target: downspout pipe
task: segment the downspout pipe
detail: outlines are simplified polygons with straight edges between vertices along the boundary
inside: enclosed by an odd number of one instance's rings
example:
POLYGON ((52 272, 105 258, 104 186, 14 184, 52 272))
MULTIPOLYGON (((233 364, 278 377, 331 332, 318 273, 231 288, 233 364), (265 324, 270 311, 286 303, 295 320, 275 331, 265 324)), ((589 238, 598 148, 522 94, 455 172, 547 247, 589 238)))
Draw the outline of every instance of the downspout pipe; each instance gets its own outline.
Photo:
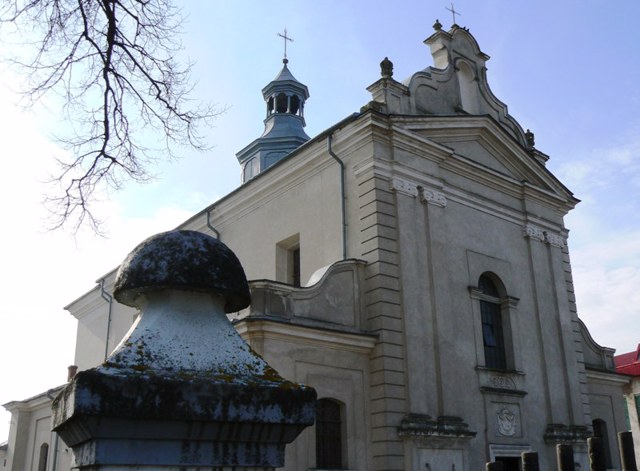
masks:
POLYGON ((109 353, 108 346, 110 334, 110 331, 112 316, 113 297, 105 290, 105 278, 101 278, 100 283, 101 296, 108 304, 108 316, 106 336, 105 345, 104 360, 106 361, 109 353))
POLYGON ((217 240, 220 240, 220 234, 218 230, 211 224, 211 213, 209 209, 206 214, 207 214, 207 226, 215 235, 217 240))
POLYGON ((327 148, 329 155, 340 165, 341 186, 340 184, 341 192, 341 203, 342 225, 342 259, 345 260, 347 256, 347 249, 346 238, 347 234, 346 213, 345 181, 345 166, 342 160, 333 152, 332 143, 333 133, 329 133, 327 137, 327 148))

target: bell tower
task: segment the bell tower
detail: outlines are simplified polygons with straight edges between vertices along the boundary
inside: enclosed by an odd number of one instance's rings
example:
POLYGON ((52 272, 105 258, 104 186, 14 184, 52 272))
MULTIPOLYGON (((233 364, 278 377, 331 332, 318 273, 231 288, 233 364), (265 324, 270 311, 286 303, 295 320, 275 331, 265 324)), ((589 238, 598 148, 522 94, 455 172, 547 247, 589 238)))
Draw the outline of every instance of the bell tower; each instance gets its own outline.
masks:
MULTIPOLYGON (((279 161, 311 138, 303 131, 306 124, 304 118, 304 105, 309 96, 308 88, 296 79, 288 68, 288 61, 285 48, 285 56, 283 60, 283 67, 275 79, 263 88, 262 92, 266 107, 265 129, 262 135, 236 154, 238 160, 242 167, 242 183, 246 182, 279 161)), ((288 38, 285 31, 285 45, 288 38)))

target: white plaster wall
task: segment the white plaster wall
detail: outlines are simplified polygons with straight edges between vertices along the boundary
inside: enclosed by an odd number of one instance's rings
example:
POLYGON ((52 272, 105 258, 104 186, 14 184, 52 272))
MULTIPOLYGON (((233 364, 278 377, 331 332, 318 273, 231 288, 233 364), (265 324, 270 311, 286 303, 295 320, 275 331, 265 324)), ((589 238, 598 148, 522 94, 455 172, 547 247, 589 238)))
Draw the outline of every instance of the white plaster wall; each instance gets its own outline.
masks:
MULTIPOLYGON (((314 387, 318 394, 318 398, 332 398, 344 403, 346 412, 347 450, 347 469, 364 471, 370 468, 369 430, 368 355, 364 353, 359 353, 346 349, 328 348, 311 341, 291 340, 290 341, 268 338, 250 338, 249 343, 261 356, 285 378, 314 387)), ((304 430, 294 443, 287 446, 284 471, 315 468, 315 428, 311 426, 304 430)))
MULTIPOLYGON (((285 170, 282 166, 276 167, 244 185, 242 194, 234 195, 219 203, 211 214, 212 223, 221 234, 221 240, 233 250, 241 261, 248 279, 277 279, 276 266, 276 246, 280 242, 298 233, 301 257, 301 279, 303 286, 315 271, 342 258, 341 249, 340 174, 338 165, 327 161, 326 165, 309 175, 304 175, 297 179, 292 175, 293 182, 279 174, 285 170), (274 179, 275 186, 263 193, 264 186, 274 179), (256 198, 239 201, 256 193, 256 198)), ((192 223, 195 229, 207 231, 204 218, 192 223)), ((328 156, 322 155, 315 158, 325 160, 328 156)))

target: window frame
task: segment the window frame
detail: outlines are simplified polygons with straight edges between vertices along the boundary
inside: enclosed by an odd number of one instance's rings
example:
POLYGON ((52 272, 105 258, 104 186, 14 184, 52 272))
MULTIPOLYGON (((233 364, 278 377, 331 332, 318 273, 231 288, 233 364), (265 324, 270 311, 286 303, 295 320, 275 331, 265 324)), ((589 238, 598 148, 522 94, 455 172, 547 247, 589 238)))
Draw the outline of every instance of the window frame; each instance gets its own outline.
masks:
POLYGON ((520 364, 513 334, 516 330, 517 306, 519 299, 508 295, 504 283, 494 272, 485 271, 477 278, 477 286, 469 286, 472 303, 474 330, 476 337, 476 358, 478 367, 499 371, 517 371, 520 364), (504 362, 499 364, 487 362, 487 354, 485 344, 485 337, 483 317, 483 307, 498 306, 502 333, 502 348, 504 352, 504 362), (481 288, 481 279, 486 276, 495 288, 497 296, 485 293, 481 288))
POLYGON ((276 244, 276 280, 296 287, 302 287, 302 258, 300 237, 300 233, 297 233, 281 241, 276 244))
POLYGON ((324 397, 317 400, 315 427, 315 469, 332 470, 347 469, 347 440, 346 419, 345 415, 346 411, 345 405, 343 402, 331 397, 324 397), (318 412, 323 409, 320 404, 330 404, 337 408, 338 416, 337 422, 334 417, 332 421, 327 420, 323 420, 318 416, 318 412), (322 427, 326 424, 332 422, 333 427, 328 427, 327 431, 323 433, 322 427), (323 437, 329 437, 331 443, 323 442, 323 437), (328 456, 322 454, 331 451, 331 445, 337 447, 333 449, 333 453, 329 452, 328 456), (335 426, 339 431, 336 432, 335 426))

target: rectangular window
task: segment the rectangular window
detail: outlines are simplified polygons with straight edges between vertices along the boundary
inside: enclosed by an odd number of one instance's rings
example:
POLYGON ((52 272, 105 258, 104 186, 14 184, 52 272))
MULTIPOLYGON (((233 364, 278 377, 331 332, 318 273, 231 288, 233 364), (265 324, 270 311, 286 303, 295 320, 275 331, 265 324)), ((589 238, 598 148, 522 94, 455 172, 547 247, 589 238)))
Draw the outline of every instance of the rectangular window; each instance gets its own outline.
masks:
POLYGON ((300 266, 300 248, 296 247, 290 251, 291 265, 291 284, 297 287, 301 287, 300 266))
POLYGON ((298 287, 301 287, 301 254, 299 233, 279 242, 276 246, 276 280, 298 287))
POLYGON ((330 399, 319 399, 316 404, 316 468, 321 469, 344 469, 343 456, 343 430, 344 426, 343 415, 343 406, 337 401, 330 399))

